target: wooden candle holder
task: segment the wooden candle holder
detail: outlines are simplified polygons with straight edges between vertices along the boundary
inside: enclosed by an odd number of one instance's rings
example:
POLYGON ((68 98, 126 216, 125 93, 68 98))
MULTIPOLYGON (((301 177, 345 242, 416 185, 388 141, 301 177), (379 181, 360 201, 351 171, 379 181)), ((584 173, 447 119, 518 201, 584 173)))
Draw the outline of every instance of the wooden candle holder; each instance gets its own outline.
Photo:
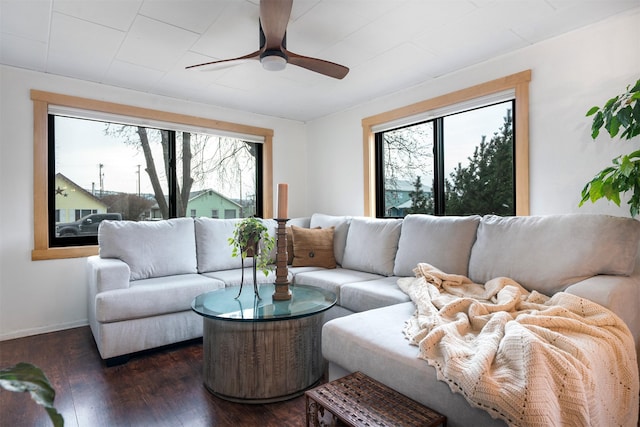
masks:
POLYGON ((281 301, 291 299, 291 293, 289 289, 288 271, 287 260, 288 262, 287 243, 286 222, 289 220, 285 218, 276 219, 278 226, 276 232, 276 270, 275 291, 272 297, 273 300, 281 301))

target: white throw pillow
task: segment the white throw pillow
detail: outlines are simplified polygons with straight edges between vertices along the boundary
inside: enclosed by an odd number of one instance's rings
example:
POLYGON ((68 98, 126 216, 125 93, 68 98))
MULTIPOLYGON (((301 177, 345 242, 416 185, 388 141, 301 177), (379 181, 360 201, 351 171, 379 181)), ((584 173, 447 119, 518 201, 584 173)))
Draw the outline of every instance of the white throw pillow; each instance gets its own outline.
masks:
POLYGON ((200 273, 241 268, 241 257, 232 257, 233 247, 228 243, 228 239, 233 236, 235 225, 241 219, 216 219, 215 218, 195 218, 195 230, 197 250, 197 260, 198 270, 200 273))
POLYGON ((389 276, 393 275, 394 265, 402 223, 401 219, 382 219, 358 217, 352 219, 349 226, 343 262, 342 266, 345 268, 389 276))
POLYGON ((464 217, 448 216, 436 216, 420 214, 412 214, 406 216, 403 221, 398 250, 395 260, 394 276, 414 277, 413 269, 420 263, 429 263, 444 272, 467 276, 470 253, 476 238, 476 233, 481 217, 477 215, 464 217))
MULTIPOLYGON (((236 224, 243 220, 239 218, 231 219, 215 219, 203 217, 195 219, 195 227, 197 251, 198 271, 199 273, 241 268, 242 264, 242 260, 240 256, 232 257, 233 247, 228 243, 228 239, 232 237, 236 224)), ((275 239, 276 235, 277 222, 273 219, 261 219, 261 222, 267 227, 269 235, 275 239)), ((270 253, 270 258, 275 260, 276 254, 276 244, 270 253)), ((245 267, 251 265, 251 258, 245 261, 245 267)))
POLYGON ((129 265, 131 272, 131 280, 135 280, 179 274, 197 273, 196 258, 196 250, 194 232, 194 222, 192 218, 176 218, 162 221, 104 221, 100 224, 98 236, 101 258, 118 258, 129 265))

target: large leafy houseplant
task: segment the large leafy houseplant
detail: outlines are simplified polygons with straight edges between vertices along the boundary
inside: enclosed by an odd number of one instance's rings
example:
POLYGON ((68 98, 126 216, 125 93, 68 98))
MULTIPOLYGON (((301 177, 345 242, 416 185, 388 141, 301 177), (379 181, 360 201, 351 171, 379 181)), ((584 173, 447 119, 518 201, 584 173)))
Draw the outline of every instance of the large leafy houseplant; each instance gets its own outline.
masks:
MULTIPOLYGON (((634 217, 640 213, 640 150, 636 150, 628 154, 619 156, 612 160, 613 166, 609 166, 598 173, 582 190, 582 198, 579 207, 588 201, 594 202, 604 197, 620 206, 620 195, 627 192, 631 192, 629 203, 631 216, 634 217)), ((612 138, 620 134, 621 139, 630 140, 640 134, 640 82, 639 79, 632 88, 630 84, 624 93, 608 100, 602 108, 596 106, 591 108, 586 115, 593 117, 591 137, 596 140, 603 126, 612 138)))
MULTIPOLYGON (((261 270, 266 277, 272 268, 271 250, 275 247, 275 238, 270 235, 267 228, 259 218, 250 217, 236 223, 234 229, 232 237, 228 238, 228 242, 232 247, 232 256, 236 257, 240 256, 244 268, 244 260, 248 257, 253 257, 253 277, 254 291, 258 297, 256 271, 261 270)), ((240 289, 240 293, 244 282, 244 269, 243 267, 240 289)))
POLYGON ((54 406, 55 392, 49 381, 41 369, 29 363, 19 363, 14 366, 0 370, 0 386, 7 390, 15 392, 29 392, 33 400, 44 407, 55 427, 60 427, 64 426, 64 420, 61 414, 57 412, 54 406))

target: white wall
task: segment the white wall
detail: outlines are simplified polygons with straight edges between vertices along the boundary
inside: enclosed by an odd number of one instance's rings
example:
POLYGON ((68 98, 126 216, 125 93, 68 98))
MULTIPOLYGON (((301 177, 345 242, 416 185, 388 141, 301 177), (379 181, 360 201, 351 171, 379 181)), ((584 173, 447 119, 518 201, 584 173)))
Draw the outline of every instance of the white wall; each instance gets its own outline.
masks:
POLYGON ((0 304, 0 340, 87 324, 87 300, 84 258, 59 260, 31 261, 31 251, 33 247, 33 109, 29 90, 35 89, 209 118, 274 129, 274 188, 280 182, 296 183, 290 186, 290 216, 300 216, 306 213, 307 195, 305 174, 306 164, 288 161, 289 155, 296 159, 306 159, 306 131, 303 123, 230 110, 96 84, 13 68, 0 66, 0 304))
POLYGON ((361 122, 363 118, 528 69, 533 70, 530 86, 530 212, 535 215, 577 212, 597 212, 629 217, 627 202, 620 208, 603 200, 577 208, 582 188, 596 173, 608 165, 616 155, 630 152, 640 147, 640 140, 612 143, 604 134, 594 143, 590 137, 590 118, 585 117, 586 111, 594 105, 601 105, 640 78, 640 24, 640 8, 594 25, 537 44, 407 90, 313 122, 308 124, 309 140, 309 157, 315 160, 309 163, 309 191, 315 196, 309 200, 309 212, 362 215, 364 211, 362 131, 361 122))

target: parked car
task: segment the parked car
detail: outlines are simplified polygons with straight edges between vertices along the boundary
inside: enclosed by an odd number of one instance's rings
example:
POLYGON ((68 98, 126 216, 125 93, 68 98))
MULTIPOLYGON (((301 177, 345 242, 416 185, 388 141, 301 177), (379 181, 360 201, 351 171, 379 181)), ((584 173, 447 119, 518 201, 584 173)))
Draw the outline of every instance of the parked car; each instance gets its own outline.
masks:
POLYGON ((81 218, 76 221, 67 223, 61 223, 56 225, 56 237, 64 237, 84 235, 97 235, 99 224, 104 220, 122 220, 122 215, 119 213, 97 213, 95 214, 90 214, 81 218))

